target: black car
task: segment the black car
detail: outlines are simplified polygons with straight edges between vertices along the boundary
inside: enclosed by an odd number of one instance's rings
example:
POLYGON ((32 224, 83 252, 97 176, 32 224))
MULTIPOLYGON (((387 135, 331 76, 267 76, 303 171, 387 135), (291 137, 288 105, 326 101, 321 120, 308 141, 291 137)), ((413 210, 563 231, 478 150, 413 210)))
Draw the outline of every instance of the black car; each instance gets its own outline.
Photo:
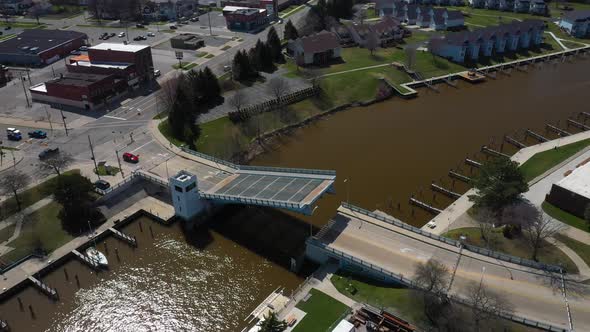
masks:
POLYGON ((142 24, 136 24, 136 28, 144 28, 144 25, 142 24))
POLYGON ((108 190, 106 189, 110 188, 110 183, 102 179, 95 182, 94 185, 97 189, 104 190, 108 190))
POLYGON ((44 159, 56 154, 59 153, 59 148, 55 147, 57 148, 48 148, 39 153, 39 157, 40 159, 44 159))
POLYGON ((141 36, 137 36, 133 38, 134 41, 138 41, 142 40, 141 36))
POLYGON ((171 25, 169 28, 173 30, 176 30, 177 28, 175 25, 171 25))

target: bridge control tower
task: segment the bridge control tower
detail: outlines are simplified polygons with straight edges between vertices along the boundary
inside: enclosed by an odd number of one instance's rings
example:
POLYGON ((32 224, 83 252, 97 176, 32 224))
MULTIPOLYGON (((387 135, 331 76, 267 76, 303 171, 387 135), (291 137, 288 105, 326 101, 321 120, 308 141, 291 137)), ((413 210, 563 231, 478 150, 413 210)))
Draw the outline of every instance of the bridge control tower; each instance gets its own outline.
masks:
POLYGON ((182 170, 174 176, 170 178, 170 189, 176 216, 180 217, 186 220, 190 220, 201 212, 205 208, 205 204, 201 199, 200 194, 198 189, 197 176, 188 172, 182 170))

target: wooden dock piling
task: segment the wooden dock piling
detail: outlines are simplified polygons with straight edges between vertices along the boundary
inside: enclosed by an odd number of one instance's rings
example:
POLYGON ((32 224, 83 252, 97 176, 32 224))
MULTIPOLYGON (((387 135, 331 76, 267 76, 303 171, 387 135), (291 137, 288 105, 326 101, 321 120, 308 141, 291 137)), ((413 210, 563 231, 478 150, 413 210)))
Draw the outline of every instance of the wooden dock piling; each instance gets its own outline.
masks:
POLYGON ((50 298, 54 300, 58 300, 60 298, 56 289, 52 288, 41 281, 37 279, 32 276, 27 277, 33 284, 33 285, 50 298))
POLYGON ((108 229, 114 234, 114 236, 126 242, 133 247, 137 248, 137 243, 136 238, 126 234, 112 227, 108 229))
POLYGON ((561 136, 569 136, 572 134, 564 130, 550 124, 546 124, 546 128, 550 131, 552 131, 556 133, 561 136))
POLYGON ((417 206, 425 210, 434 214, 439 214, 443 211, 442 210, 432 206, 428 204, 411 197, 410 200, 410 204, 417 206))
POLYGON ((465 161, 466 164, 470 166, 477 167, 475 168, 480 168, 482 165, 483 164, 479 162, 468 158, 466 158, 465 161))
POLYGON ((510 156, 501 152, 497 151, 492 149, 487 146, 482 146, 481 150, 482 152, 495 157, 499 157, 510 158, 510 156))
POLYGON ((541 135, 536 133, 529 129, 528 129, 524 132, 528 135, 536 139, 541 142, 548 142, 549 140, 541 135))
POLYGON ((449 171, 449 176, 456 179, 460 180, 466 183, 470 183, 471 182, 471 178, 468 177, 452 170, 449 171))
POLYGON ((439 192, 449 197, 454 199, 458 199, 461 195, 461 194, 454 192, 439 185, 438 186, 435 182, 431 183, 431 190, 439 192))
POLYGON ((527 146, 523 143, 522 143, 511 137, 506 135, 507 136, 504 136, 505 141, 511 144, 520 149, 526 148, 527 146))
POLYGON ((93 269, 97 271, 101 269, 100 268, 99 264, 95 261, 91 259, 87 256, 74 249, 72 252, 76 257, 80 259, 83 263, 87 265, 93 269))
POLYGON ((10 330, 7 321, 0 319, 0 331, 5 332, 3 331, 8 331, 10 330))

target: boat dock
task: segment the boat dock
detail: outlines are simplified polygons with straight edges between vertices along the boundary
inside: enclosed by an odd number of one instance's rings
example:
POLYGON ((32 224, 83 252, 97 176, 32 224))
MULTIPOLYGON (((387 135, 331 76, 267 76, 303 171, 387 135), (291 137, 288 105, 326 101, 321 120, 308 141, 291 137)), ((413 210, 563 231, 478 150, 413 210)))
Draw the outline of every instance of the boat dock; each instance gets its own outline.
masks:
POLYGON ((466 158, 465 161, 466 164, 473 167, 480 168, 482 165, 483 164, 479 162, 468 158, 466 158))
POLYGON ((529 129, 527 129, 525 133, 530 136, 534 138, 543 143, 548 141, 550 140, 546 138, 541 135, 536 133, 529 129))
POLYGON ((37 279, 32 276, 29 276, 28 278, 36 288, 37 288, 43 293, 53 300, 57 300, 59 299, 59 295, 56 289, 52 288, 41 281, 37 279))
POLYGON ((460 180, 464 182, 469 183, 471 182, 471 178, 468 177, 452 170, 449 171, 449 176, 456 179, 460 180))
POLYGON ((434 214, 439 214, 443 211, 442 210, 423 202, 418 200, 413 197, 411 197, 410 200, 410 204, 417 206, 424 209, 425 210, 434 214))
POLYGON ((5 320, 1 320, 0 318, 0 331, 8 331, 10 330, 8 324, 5 320))
POLYGON ((487 146, 482 146, 481 151, 487 154, 492 156, 499 157, 510 158, 510 156, 501 152, 497 151, 492 149, 487 146))
POLYGON ((100 268, 99 264, 95 261, 91 259, 87 256, 79 252, 79 251, 75 249, 71 251, 76 257, 80 259, 83 263, 87 265, 93 269, 97 271, 101 269, 100 268))
POLYGON ((486 75, 483 74, 478 71, 474 72, 469 71, 465 71, 458 74, 458 76, 466 81, 473 83, 475 83, 483 81, 486 79, 486 75))
POLYGON ((118 230, 113 227, 109 228, 109 229, 113 234, 116 237, 125 242, 126 242, 133 247, 137 248, 137 242, 136 238, 126 234, 118 230))
POLYGON ((568 132, 564 130, 550 124, 546 124, 547 129, 556 133, 561 136, 571 136, 571 133, 568 132))
POLYGON ((461 194, 454 192, 441 186, 434 183, 431 183, 431 189, 435 191, 443 194, 455 199, 457 199, 461 197, 461 194))
POLYGON ((587 131, 585 130, 590 130, 590 126, 588 126, 582 123, 576 121, 572 119, 568 119, 568 124, 569 124, 582 130, 587 131))
POLYGON ((506 135, 507 136, 504 136, 505 141, 511 144, 520 149, 526 148, 527 146, 523 143, 522 143, 511 137, 506 135))

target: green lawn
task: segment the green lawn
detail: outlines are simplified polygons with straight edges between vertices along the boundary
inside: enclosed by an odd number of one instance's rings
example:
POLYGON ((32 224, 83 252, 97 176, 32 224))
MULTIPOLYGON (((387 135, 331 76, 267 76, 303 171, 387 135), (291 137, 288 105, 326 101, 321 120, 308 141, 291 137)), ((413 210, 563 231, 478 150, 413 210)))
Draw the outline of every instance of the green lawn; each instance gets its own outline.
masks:
POLYGON ((95 171, 95 173, 98 173, 98 175, 103 176, 113 176, 120 172, 120 169, 117 167, 112 166, 108 165, 99 165, 95 171))
POLYGON ((15 229, 16 229, 16 224, 12 224, 0 230, 0 243, 1 243, 8 240, 13 234, 15 229))
POLYGON ((330 278, 333 285, 337 288, 339 292, 353 299, 358 302, 366 303, 378 308, 384 308, 417 325, 428 320, 424 314, 422 297, 412 290, 404 287, 389 285, 349 275, 347 272, 339 272, 330 278))
POLYGON ((54 201, 30 215, 29 221, 24 223, 20 236, 7 245, 16 248, 12 251, 0 257, 3 262, 12 262, 22 258, 30 254, 39 246, 48 252, 52 251, 73 239, 74 238, 62 229, 61 222, 57 216, 62 206, 55 202, 54 201))
POLYGON ((205 58, 209 59, 214 57, 216 56, 212 54, 208 54, 204 56, 205 58))
POLYGON ((325 332, 348 310, 347 306, 320 291, 313 289, 310 291, 311 297, 305 302, 299 302, 296 307, 307 313, 305 316, 296 326, 292 331, 295 332, 325 332))
MULTIPOLYGON (((184 70, 189 70, 196 66, 198 65, 196 63, 186 62, 181 62, 183 71, 184 70)), ((179 64, 175 64, 171 66, 175 69, 180 69, 179 64)))
POLYGON ((556 235, 556 239, 563 243, 568 247, 574 251, 585 261, 587 265, 590 265, 590 245, 586 244, 573 239, 561 234, 556 235))
POLYGON ((225 45, 225 46, 220 49, 224 51, 229 49, 232 47, 228 45, 225 45))
POLYGON ((556 219, 571 226, 587 232, 589 232, 590 230, 589 224, 583 219, 564 211, 553 205, 545 201, 542 204, 542 208, 547 214, 556 219))
MULTIPOLYGON (((531 259, 531 250, 523 239, 515 236, 512 240, 504 237, 500 229, 493 231, 492 238, 492 244, 490 249, 526 259, 531 259)), ((559 249, 551 245, 539 251, 538 256, 539 262, 556 265, 561 265, 570 273, 577 273, 578 269, 573 261, 559 249)), ((469 227, 452 230, 442 236, 454 239, 458 239, 462 234, 467 236, 466 243, 485 248, 485 244, 481 237, 479 228, 475 227, 469 227)))
POLYGON ((291 6, 290 6, 286 9, 280 12, 280 17, 283 19, 285 19, 294 14, 306 8, 306 6, 301 6, 293 5, 291 6))
POLYGON ((35 22, 10 22, 8 23, 4 21, 2 21, 1 23, 0 21, 0 26, 3 27, 9 26, 15 28, 24 28, 28 29, 39 28, 46 26, 43 24, 38 24, 35 22))
POLYGON ((158 126, 158 128, 162 134, 166 137, 166 139, 176 146, 180 146, 184 144, 183 142, 179 140, 172 136, 168 122, 167 120, 161 122, 158 126))
POLYGON ((520 168, 524 175, 526 181, 530 181, 569 158, 590 145, 590 139, 586 139, 581 141, 562 146, 558 148, 542 152, 536 154, 522 165, 521 164, 520 168))
POLYGON ((4 35, 0 36, 0 41, 2 41, 16 37, 16 34, 6 34, 8 35, 4 35))
MULTIPOLYGON (((19 193, 21 204, 23 209, 50 195, 56 184, 57 180, 56 176, 36 186, 19 193)), ((1 215, 2 219, 3 219, 17 212, 17 206, 14 197, 10 197, 10 198, 2 203, 0 207, 1 215)), ((76 173, 79 173, 79 170, 72 170, 64 173, 64 175, 76 173)))

